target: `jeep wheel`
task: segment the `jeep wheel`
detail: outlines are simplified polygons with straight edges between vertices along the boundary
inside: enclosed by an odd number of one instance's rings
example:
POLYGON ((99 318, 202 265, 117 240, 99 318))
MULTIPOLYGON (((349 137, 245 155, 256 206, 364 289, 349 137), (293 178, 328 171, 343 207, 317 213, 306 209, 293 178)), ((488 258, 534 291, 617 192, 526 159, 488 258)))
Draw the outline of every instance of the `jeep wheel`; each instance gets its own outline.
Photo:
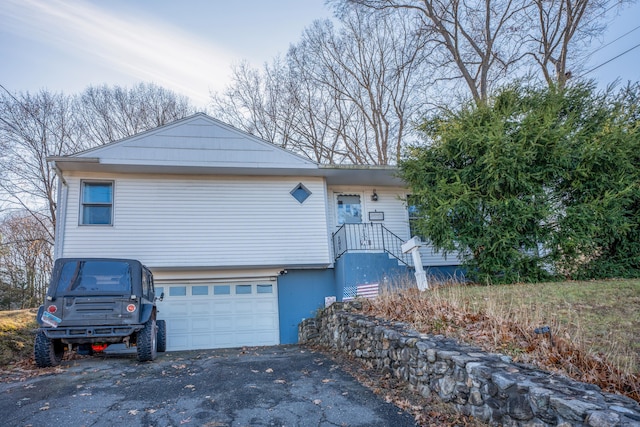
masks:
POLYGON ((156 321, 157 329, 157 351, 160 352, 165 352, 166 350, 166 321, 164 320, 158 320, 156 321))
POLYGON ((155 359, 157 354, 157 340, 156 323, 154 318, 150 318, 145 324, 142 330, 139 331, 137 337, 137 358, 139 362, 151 361, 155 359))
POLYGON ((42 330, 38 330, 35 338, 34 347, 34 358, 37 366, 41 368, 56 366, 60 364, 64 353, 64 344, 59 340, 52 340, 46 337, 46 336, 42 330))

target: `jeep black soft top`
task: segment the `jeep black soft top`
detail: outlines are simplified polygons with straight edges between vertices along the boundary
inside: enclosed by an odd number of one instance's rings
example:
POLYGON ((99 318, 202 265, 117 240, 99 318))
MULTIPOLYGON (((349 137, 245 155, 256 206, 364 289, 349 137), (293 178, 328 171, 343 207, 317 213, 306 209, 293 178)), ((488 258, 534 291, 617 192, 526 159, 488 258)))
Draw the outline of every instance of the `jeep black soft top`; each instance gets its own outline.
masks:
POLYGON ((104 350, 110 343, 123 343, 128 347, 132 345, 136 346, 138 359, 144 361, 155 359, 157 351, 164 351, 166 347, 166 323, 162 320, 156 320, 157 311, 155 290, 151 271, 137 260, 102 258, 63 258, 56 260, 45 301, 38 311, 37 320, 40 326, 36 334, 34 354, 37 365, 41 367, 58 365, 66 348, 88 352, 104 350))

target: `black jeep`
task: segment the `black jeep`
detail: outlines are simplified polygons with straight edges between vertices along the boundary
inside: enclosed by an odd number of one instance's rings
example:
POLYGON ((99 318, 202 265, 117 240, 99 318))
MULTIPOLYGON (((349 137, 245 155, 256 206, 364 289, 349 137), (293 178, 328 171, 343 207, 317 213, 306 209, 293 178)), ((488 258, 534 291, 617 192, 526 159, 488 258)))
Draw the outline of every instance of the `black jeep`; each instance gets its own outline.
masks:
POLYGON ((164 320, 156 320, 157 308, 152 272, 137 260, 119 259, 64 258, 56 260, 45 302, 39 309, 37 319, 40 326, 36 333, 34 352, 36 364, 42 368, 60 364, 65 349, 88 353, 103 350, 111 343, 124 343, 126 347, 136 346, 138 361, 149 361, 155 359, 157 351, 163 352, 166 348, 166 325, 164 320))

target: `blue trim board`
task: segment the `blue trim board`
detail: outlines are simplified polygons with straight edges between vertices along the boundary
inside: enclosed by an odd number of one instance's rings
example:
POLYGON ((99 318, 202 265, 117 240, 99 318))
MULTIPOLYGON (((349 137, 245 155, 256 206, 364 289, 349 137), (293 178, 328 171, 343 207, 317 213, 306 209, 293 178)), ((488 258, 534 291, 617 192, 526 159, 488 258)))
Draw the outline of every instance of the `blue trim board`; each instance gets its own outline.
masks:
MULTIPOLYGON (((342 301, 345 288, 368 284, 379 283, 381 287, 392 286, 403 282, 406 278, 414 283, 414 269, 399 264, 395 258, 391 258, 385 253, 345 253, 335 261, 334 268, 324 269, 290 270, 278 277, 278 300, 280 344, 292 344, 297 343, 298 324, 304 319, 315 316, 318 309, 324 308, 326 296, 335 296, 338 301, 342 301)), ((430 279, 464 281, 464 271, 458 266, 437 266, 424 268, 430 279)))

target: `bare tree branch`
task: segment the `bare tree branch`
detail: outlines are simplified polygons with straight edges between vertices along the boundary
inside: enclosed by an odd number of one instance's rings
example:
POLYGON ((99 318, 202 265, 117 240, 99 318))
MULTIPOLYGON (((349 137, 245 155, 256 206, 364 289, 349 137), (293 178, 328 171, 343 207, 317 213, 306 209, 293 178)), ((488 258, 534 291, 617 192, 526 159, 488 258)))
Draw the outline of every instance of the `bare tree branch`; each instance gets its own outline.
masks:
POLYGON ((410 14, 393 14, 375 15, 358 8, 351 8, 342 13, 340 26, 336 27, 329 21, 317 21, 306 29, 300 41, 291 46, 285 61, 279 59, 257 71, 243 62, 233 68, 234 82, 221 94, 212 94, 213 109, 217 116, 249 132, 305 155, 318 162, 339 163, 383 164, 396 163, 399 159, 404 141, 412 129, 408 124, 426 102, 417 88, 429 82, 425 72, 427 57, 423 55, 428 41, 415 29, 410 14))

